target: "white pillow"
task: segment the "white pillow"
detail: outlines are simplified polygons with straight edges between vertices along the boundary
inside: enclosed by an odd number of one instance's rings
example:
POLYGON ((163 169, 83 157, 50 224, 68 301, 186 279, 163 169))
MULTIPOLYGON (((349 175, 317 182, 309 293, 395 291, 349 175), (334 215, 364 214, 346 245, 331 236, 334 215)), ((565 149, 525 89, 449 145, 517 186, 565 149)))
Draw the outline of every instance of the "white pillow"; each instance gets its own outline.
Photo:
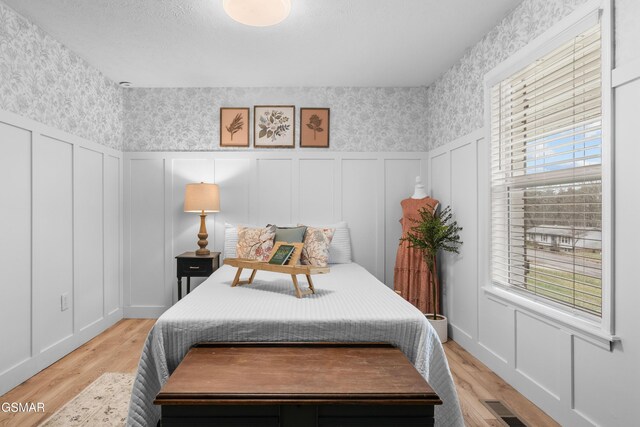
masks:
POLYGON ((334 235, 329 248, 329 264, 343 264, 352 262, 351 248, 351 244, 349 230, 344 221, 345 227, 336 227, 334 235))
POLYGON ((350 236, 347 222, 343 221, 338 223, 326 225, 308 224, 303 224, 318 228, 334 228, 335 232, 331 241, 329 248, 329 257, 328 264, 340 264, 351 263, 352 261, 350 236))
POLYGON ((223 259, 230 258, 236 258, 236 251, 238 240, 238 233, 237 226, 225 222, 224 248, 223 246, 223 259))

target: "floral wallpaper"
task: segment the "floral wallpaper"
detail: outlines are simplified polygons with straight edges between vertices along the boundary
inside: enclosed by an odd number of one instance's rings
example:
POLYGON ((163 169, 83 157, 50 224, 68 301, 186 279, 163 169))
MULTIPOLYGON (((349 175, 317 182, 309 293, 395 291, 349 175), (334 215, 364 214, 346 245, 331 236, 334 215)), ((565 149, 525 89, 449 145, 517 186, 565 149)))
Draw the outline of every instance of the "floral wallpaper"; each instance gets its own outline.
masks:
POLYGON ((120 87, 43 31, 0 1, 0 86, 0 109, 12 112, 118 150, 122 149, 123 133, 122 121, 123 113, 122 91, 120 87))
POLYGON ((428 123, 426 143, 429 150, 450 142, 483 126, 484 102, 483 82, 485 74, 567 15, 588 0, 525 0, 506 17, 478 43, 469 49, 460 61, 450 69, 427 89, 426 112, 428 123))
MULTIPOLYGON (((356 88, 352 87, 278 88, 134 88, 124 90, 28 20, 0 2, 0 109, 7 110, 110 147, 127 151, 204 151, 219 150, 219 107, 252 107, 256 105, 296 105, 296 147, 299 143, 299 107, 331 107, 331 151, 423 151, 437 147, 483 126, 483 81, 485 73, 588 0, 525 0, 479 42, 468 50, 460 61, 428 87, 406 88, 356 88)), ((640 11, 640 0, 615 0, 616 66, 631 63, 640 57, 640 27, 634 19, 640 11)), ((251 109, 250 129, 253 134, 253 109, 251 109)))
POLYGON ((360 88, 317 87, 311 88, 139 88, 124 90, 124 100, 126 115, 124 121, 125 151, 204 151, 219 150, 219 107, 251 107, 250 124, 253 129, 253 105, 296 105, 296 126, 295 144, 299 147, 299 107, 331 107, 331 122, 330 149, 340 151, 425 151, 424 141, 426 137, 425 88, 360 88))

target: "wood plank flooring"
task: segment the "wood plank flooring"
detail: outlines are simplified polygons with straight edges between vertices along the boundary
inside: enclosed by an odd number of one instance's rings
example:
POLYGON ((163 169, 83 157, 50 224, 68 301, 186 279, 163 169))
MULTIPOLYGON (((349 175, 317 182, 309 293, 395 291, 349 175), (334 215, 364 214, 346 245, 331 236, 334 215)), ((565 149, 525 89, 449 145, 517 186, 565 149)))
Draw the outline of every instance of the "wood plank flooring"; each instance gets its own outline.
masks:
MULTIPOLYGON (((144 340, 156 320, 150 319, 125 319, 68 355, 1 397, 0 402, 45 402, 45 413, 18 414, 0 413, 0 426, 35 426, 47 418, 102 374, 106 372, 135 372, 144 340)), ((542 427, 559 425, 542 411, 453 341, 449 341, 444 346, 458 392, 463 413, 468 427, 496 427, 504 425, 481 403, 480 399, 496 399, 504 402, 531 426, 542 427)))
POLYGON ((127 319, 121 321, 104 332, 4 395, 0 397, 0 402, 45 402, 45 413, 16 413, 12 414, 0 412, 0 426, 22 427, 35 426, 47 418, 105 372, 135 372, 146 336, 155 322, 153 319, 127 319))
POLYGON ((555 427, 560 425, 530 401, 523 396, 478 360, 453 341, 448 341, 444 346, 448 361, 454 380, 467 427, 491 427, 504 426, 505 424, 497 419, 481 402, 481 400, 500 400, 519 416, 521 420, 531 426, 540 427, 555 427))

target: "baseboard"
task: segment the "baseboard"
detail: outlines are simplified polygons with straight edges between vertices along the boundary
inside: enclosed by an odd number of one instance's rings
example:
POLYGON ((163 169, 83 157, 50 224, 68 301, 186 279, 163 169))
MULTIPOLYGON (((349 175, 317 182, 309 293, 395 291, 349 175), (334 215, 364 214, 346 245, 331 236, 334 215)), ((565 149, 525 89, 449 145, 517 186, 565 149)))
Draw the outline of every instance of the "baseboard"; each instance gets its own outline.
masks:
POLYGON ((62 340, 54 345, 0 374, 0 395, 3 395, 33 376, 92 339, 108 328, 112 326, 123 318, 123 311, 118 309, 106 317, 88 327, 82 331, 62 340))
POLYGON ((159 317, 170 307, 162 306, 130 306, 128 307, 124 307, 124 318, 152 318, 154 319, 159 317))

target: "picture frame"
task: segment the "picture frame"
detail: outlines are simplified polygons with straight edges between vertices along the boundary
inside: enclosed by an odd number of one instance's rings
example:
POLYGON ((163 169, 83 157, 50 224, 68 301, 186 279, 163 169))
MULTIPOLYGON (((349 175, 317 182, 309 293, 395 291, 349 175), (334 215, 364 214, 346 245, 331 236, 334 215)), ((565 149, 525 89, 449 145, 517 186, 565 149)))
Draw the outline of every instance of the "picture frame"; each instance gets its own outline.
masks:
POLYGON ((330 144, 330 108, 300 108, 300 147, 305 148, 329 148, 330 144))
POLYGON ((295 148, 295 106, 291 105, 256 105, 254 108, 254 148, 295 148))
POLYGON ((250 108, 246 107, 222 107, 220 110, 220 147, 226 148, 231 147, 235 147, 250 148, 250 108))

